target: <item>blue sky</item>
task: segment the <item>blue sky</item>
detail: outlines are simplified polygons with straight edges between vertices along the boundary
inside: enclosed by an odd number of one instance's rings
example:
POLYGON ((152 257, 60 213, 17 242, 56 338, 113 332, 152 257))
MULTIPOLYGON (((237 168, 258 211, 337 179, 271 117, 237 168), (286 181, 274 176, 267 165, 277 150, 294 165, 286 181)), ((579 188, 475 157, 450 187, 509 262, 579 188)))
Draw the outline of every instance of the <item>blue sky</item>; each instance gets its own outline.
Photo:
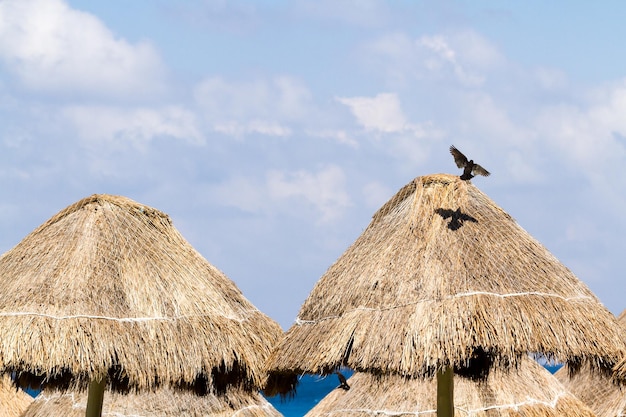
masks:
POLYGON ((587 284, 615 315, 625 308, 623 270, 626 200, 626 59, 623 52, 625 2, 553 2, 310 0, 253 2, 205 0, 167 1, 0 0, 0 251, 5 252, 44 221, 69 204, 95 193, 121 194, 164 211, 196 249, 231 278, 257 307, 288 328, 315 282, 365 228, 375 210, 414 177, 434 173, 457 173, 448 149, 452 143, 492 172, 492 176, 473 181, 587 284))

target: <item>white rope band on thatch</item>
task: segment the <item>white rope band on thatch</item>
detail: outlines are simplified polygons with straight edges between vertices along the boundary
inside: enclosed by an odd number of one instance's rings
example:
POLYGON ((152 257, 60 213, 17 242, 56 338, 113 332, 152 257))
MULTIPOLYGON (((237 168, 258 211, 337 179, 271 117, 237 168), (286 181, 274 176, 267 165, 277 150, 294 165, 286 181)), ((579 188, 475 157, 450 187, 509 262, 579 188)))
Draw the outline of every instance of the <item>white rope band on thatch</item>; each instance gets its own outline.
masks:
POLYGON ((438 410, 410 411, 402 411, 382 410, 360 409, 336 409, 324 414, 329 416, 335 414, 343 415, 352 413, 359 414, 383 415, 390 416, 418 416, 430 414, 436 414, 438 410))
MULTIPOLYGON (((43 391, 37 395, 37 401, 43 401, 47 402, 52 400, 56 400, 59 398, 58 395, 49 395, 44 391, 43 391)), ((80 408, 81 404, 81 403, 77 401, 74 393, 73 392, 68 394, 71 396, 72 408, 80 408)), ((82 408, 86 408, 86 402, 82 402, 82 408)))
POLYGON ((502 298, 516 297, 535 296, 553 298, 557 298, 568 302, 576 300, 593 300, 593 298, 586 295, 582 295, 571 297, 565 297, 559 294, 536 292, 537 291, 501 294, 483 291, 472 291, 474 292, 459 293, 452 296, 441 299, 426 299, 404 304, 385 307, 380 307, 376 308, 372 307, 359 307, 349 311, 344 312, 342 315, 333 315, 314 320, 304 320, 297 316, 294 323, 299 326, 304 325, 315 324, 324 321, 338 318, 355 311, 386 311, 416 305, 427 302, 434 302, 478 295, 484 295, 502 298))
POLYGON ((539 400, 532 398, 528 398, 527 401, 522 402, 514 404, 494 405, 476 409, 466 410, 459 408, 461 410, 467 413, 467 416, 470 417, 482 412, 490 410, 495 410, 512 409, 518 413, 521 407, 528 406, 540 405, 555 409, 556 409, 559 400, 563 397, 572 396, 566 392, 559 392, 552 401, 548 402, 539 400))
POLYGON ((315 324, 322 321, 342 317, 340 316, 330 316, 317 320, 303 320, 299 318, 299 316, 295 318, 295 325, 300 326, 304 325, 315 324))
POLYGON ((545 297, 559 298, 565 301, 581 300, 585 299, 592 300, 593 298, 589 296, 585 295, 581 295, 573 297, 565 297, 557 294, 537 292, 536 291, 502 294, 495 293, 491 292, 479 291, 474 292, 462 293, 457 294, 449 298, 458 298, 467 296, 480 295, 485 295, 494 296, 502 298, 515 297, 522 297, 530 295, 533 295, 545 297))
MULTIPOLYGON (((1 312, 0 317, 23 316, 30 316, 43 317, 58 320, 83 319, 91 319, 108 320, 120 322, 137 322, 160 321, 174 321, 197 317, 205 317, 198 315, 183 315, 168 317, 133 317, 125 318, 94 315, 77 315, 57 316, 43 313, 27 312, 1 312)), ((239 322, 244 322, 248 320, 248 317, 243 318, 224 315, 220 315, 227 319, 239 322)), ((252 310, 246 310, 245 313, 255 313, 260 311, 252 308, 252 310)), ((209 317, 213 317, 217 314, 213 313, 209 317)))

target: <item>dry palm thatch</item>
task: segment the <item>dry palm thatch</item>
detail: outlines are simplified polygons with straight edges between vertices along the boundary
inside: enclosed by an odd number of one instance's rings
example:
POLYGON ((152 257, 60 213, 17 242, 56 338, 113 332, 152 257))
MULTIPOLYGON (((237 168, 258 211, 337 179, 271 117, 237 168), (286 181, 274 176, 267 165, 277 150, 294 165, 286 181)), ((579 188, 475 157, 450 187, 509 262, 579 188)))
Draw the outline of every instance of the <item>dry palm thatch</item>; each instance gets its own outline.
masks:
POLYGON ((527 352, 541 352, 552 360, 592 363, 596 367, 612 366, 620 357, 624 344, 614 317, 579 279, 497 205, 471 183, 454 176, 441 174, 415 178, 374 214, 370 225, 318 281, 301 308, 297 320, 267 361, 275 386, 272 393, 291 388, 280 383, 281 377, 298 373, 328 373, 342 365, 356 370, 419 377, 448 367, 484 369, 495 361, 501 364, 514 363, 527 352))
POLYGON ((22 414, 33 401, 33 398, 25 392, 17 388, 7 375, 0 377, 0 417, 20 417, 22 414))
POLYGON ((0 257, 0 371, 16 373, 20 382, 35 386, 42 382, 47 386, 67 386, 70 379, 83 389, 90 381, 106 380, 110 389, 141 389, 171 385, 211 392, 225 391, 231 384, 251 389, 262 386, 266 377, 264 365, 271 348, 283 334, 280 326, 258 310, 245 298, 233 282, 201 256, 178 232, 166 214, 123 197, 107 195, 93 195, 66 208, 29 234, 18 244, 0 257))
MULTIPOLYGON (((454 408, 456 417, 595 417, 592 411, 563 387, 548 371, 531 359, 525 358, 521 363, 519 368, 499 369, 492 371, 486 380, 474 380, 470 378, 454 377, 455 404, 454 408)), ((305 415, 305 417, 383 417, 436 416, 436 383, 434 379, 411 379, 396 375, 377 376, 366 373, 355 373, 348 381, 351 387, 349 391, 337 389, 330 393, 305 415)))
MULTIPOLYGON (((615 367, 615 375, 618 379, 622 381, 626 381, 626 354, 621 360, 615 367)), ((618 320, 622 326, 626 328, 626 310, 623 310, 618 319, 618 320)))
MULTIPOLYGON (((591 408, 598 417, 607 417, 626 416, 626 388, 618 385, 610 378, 585 367, 573 375, 565 365, 554 374, 558 380, 571 392, 591 408)), ((621 314, 618 319, 626 339, 626 309, 621 314)))
MULTIPOLYGON (((198 417, 202 416, 223 417, 278 417, 283 416, 270 403, 257 392, 253 393, 240 390, 229 390, 226 394, 218 396, 213 395, 199 396, 186 392, 178 392, 167 389, 141 394, 112 394, 105 398, 102 412, 102 416, 126 417, 198 417)), ((53 392, 49 394, 44 391, 39 395, 21 417, 84 417, 87 399, 86 393, 67 393, 53 392)))

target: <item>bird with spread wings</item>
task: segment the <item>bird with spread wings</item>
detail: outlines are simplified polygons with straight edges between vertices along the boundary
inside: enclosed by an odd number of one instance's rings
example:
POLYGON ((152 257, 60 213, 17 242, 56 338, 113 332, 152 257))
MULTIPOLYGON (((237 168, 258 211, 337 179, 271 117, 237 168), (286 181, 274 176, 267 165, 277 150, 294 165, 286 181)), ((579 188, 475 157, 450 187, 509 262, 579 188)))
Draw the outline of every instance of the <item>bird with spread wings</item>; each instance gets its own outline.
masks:
POLYGON ((478 164, 474 163, 474 161, 470 160, 453 145, 450 148, 450 152, 453 156, 456 164, 458 168, 464 168, 463 174, 459 177, 463 180, 469 180, 476 175, 489 176, 491 173, 478 164))

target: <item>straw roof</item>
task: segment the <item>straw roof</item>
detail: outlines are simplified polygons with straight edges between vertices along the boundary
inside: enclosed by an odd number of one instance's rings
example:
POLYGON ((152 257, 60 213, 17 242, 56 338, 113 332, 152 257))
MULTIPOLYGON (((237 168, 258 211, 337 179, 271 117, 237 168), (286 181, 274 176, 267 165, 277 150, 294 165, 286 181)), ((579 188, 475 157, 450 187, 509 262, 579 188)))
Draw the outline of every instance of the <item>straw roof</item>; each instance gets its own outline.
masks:
MULTIPOLYGON (((513 368, 493 370, 486 380, 479 381, 457 375, 454 379, 455 407, 455 416, 488 417, 594 417, 593 412, 563 387, 548 371, 531 359, 525 358, 518 369, 513 368)), ((349 391, 338 389, 332 391, 304 416, 307 417, 327 417, 420 416, 436 416, 436 397, 437 385, 435 379, 408 379, 397 375, 377 376, 366 373, 355 373, 348 381, 351 387, 349 391)))
MULTIPOLYGON (((626 381, 626 354, 621 360, 615 367, 616 372, 615 373, 616 377, 622 381, 626 381)), ((618 320, 622 326, 626 328, 626 309, 622 311, 622 312, 618 318, 618 320)))
POLYGON ((72 379, 84 388, 89 381, 107 377, 109 389, 152 388, 163 384, 194 388, 201 392, 225 390, 229 385, 242 385, 249 389, 260 387, 266 378, 264 365, 271 348, 283 334, 280 326, 252 305, 231 280, 202 257, 178 232, 166 214, 121 196, 93 195, 66 208, 29 234, 18 244, 0 257, 0 372, 16 372, 21 382, 36 385, 42 381, 49 385, 66 385, 72 379))
POLYGON ((15 386, 9 377, 7 375, 0 377, 0 417, 20 417, 24 411, 33 402, 33 398, 28 394, 15 386))
POLYGON ((494 361, 504 364, 514 363, 527 352, 542 352, 551 360, 582 362, 588 361, 599 367, 613 366, 625 348, 615 318, 577 277, 472 183, 454 176, 441 174, 416 178, 404 187, 375 213, 368 227, 318 281, 302 306, 295 323, 272 354, 268 363, 273 375, 280 377, 302 372, 327 373, 340 366, 376 373, 393 372, 408 376, 429 375, 445 366, 472 367, 474 359, 485 360, 486 367, 494 361))
MULTIPOLYGON (((229 390, 227 394, 218 396, 214 395, 198 396, 188 392, 174 391, 167 389, 142 394, 125 394, 115 393, 105 397, 101 416, 128 417, 139 417, 143 416, 158 417, 194 417, 199 416, 226 417, 278 417, 282 416, 266 399, 257 392, 253 393, 239 390, 229 390)), ((49 394, 44 391, 39 395, 21 417, 54 417, 58 416, 73 417, 84 417, 88 397, 86 393, 65 393, 53 392, 49 394)))
MULTIPOLYGON (((573 375, 565 365, 555 373, 556 378, 571 392, 575 395, 591 408, 598 417, 605 417, 626 416, 626 388, 615 384, 613 380, 586 367, 573 375)), ((618 321, 622 328, 626 339, 626 309, 619 316, 618 321)))

